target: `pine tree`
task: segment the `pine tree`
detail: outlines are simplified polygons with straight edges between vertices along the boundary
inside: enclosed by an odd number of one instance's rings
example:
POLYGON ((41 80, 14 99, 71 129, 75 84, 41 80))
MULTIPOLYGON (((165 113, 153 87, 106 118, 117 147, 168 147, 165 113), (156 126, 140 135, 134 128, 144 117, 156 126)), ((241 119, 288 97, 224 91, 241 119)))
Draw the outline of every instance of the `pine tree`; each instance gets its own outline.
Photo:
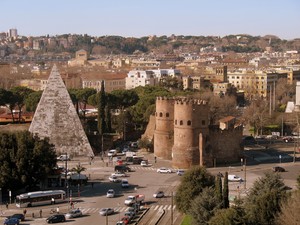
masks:
POLYGON ((215 187, 215 194, 221 203, 222 201, 223 203, 222 188, 222 181, 220 176, 216 176, 215 187))
POLYGON ((228 172, 225 172, 224 181, 223 196, 223 207, 225 208, 229 208, 229 194, 228 179, 228 172))
POLYGON ((101 136, 105 133, 107 129, 106 124, 105 112, 106 104, 106 100, 104 84, 104 80, 102 80, 101 83, 101 90, 99 94, 98 109, 98 129, 99 133, 101 136))

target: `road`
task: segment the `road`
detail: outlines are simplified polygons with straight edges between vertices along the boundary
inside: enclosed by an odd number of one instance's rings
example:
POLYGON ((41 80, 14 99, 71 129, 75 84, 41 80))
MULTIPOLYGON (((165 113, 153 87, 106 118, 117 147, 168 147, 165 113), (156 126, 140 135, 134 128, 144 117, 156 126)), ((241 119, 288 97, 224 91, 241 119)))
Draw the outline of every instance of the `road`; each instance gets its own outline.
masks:
MULTIPOLYGON (((72 191, 72 200, 76 202, 75 207, 81 209, 84 214, 83 218, 69 219, 66 224, 73 225, 89 224, 114 225, 121 218, 128 207, 124 205, 125 196, 136 194, 145 194, 145 212, 140 220, 139 225, 144 224, 150 225, 156 221, 160 220, 159 224, 171 224, 171 220, 177 225, 181 217, 177 210, 176 205, 172 204, 172 194, 174 195, 177 187, 180 182, 180 177, 176 173, 168 174, 160 174, 156 172, 156 169, 162 166, 170 167, 170 161, 158 159, 154 164, 153 155, 146 153, 145 157, 154 165, 150 167, 142 167, 139 165, 132 165, 133 172, 129 172, 127 178, 131 187, 127 189, 122 189, 120 183, 113 183, 109 182, 108 177, 113 171, 113 166, 109 164, 96 157, 91 165, 88 158, 76 158, 67 163, 69 168, 75 167, 79 163, 88 169, 84 172, 94 184, 90 183, 80 189, 80 196, 78 196, 78 187, 71 187, 72 191), (114 208, 115 214, 108 216, 106 222, 106 217, 99 215, 99 210, 105 207, 109 207, 114 208), (165 191, 166 197, 159 199, 153 198, 153 193, 159 190, 165 191), (106 198, 106 194, 107 190, 113 188, 117 194, 116 198, 106 198)), ((220 172, 238 175, 244 179, 246 174, 246 183, 232 182, 229 183, 230 197, 232 199, 239 196, 244 196, 257 178, 261 177, 266 171, 270 171, 272 167, 279 164, 285 168, 287 172, 281 174, 286 185, 294 189, 296 188, 296 178, 299 174, 300 168, 300 163, 298 160, 294 163, 289 159, 292 152, 293 146, 278 143, 270 146, 269 149, 257 149, 257 146, 251 146, 244 152, 247 159, 246 171, 239 163, 225 166, 207 169, 213 174, 220 172), (284 156, 280 163, 278 159, 278 153, 284 156)), ((46 219, 50 214, 51 206, 38 207, 28 208, 26 221, 21 223, 25 225, 36 224, 41 225, 46 224, 46 219), (37 217, 41 208, 43 212, 42 218, 37 217), (34 212, 34 217, 31 216, 34 212)), ((7 211, 2 205, 1 210, 4 216, 22 212, 22 209, 18 209, 12 203, 7 211)), ((65 203, 54 206, 60 206, 60 213, 66 213, 70 208, 69 204, 65 203)), ((4 222, 2 216, 0 223, 4 222)), ((65 165, 62 161, 61 165, 65 165)))

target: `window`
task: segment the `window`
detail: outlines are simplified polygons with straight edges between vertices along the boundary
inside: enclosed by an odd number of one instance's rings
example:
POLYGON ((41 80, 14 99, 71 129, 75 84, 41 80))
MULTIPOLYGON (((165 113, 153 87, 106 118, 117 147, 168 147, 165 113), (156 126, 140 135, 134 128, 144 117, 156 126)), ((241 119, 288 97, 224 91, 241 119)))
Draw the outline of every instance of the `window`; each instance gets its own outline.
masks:
POLYGON ((159 117, 162 117, 164 115, 161 113, 159 113, 159 117))
POLYGON ((189 119, 187 122, 188 127, 189 126, 191 126, 191 121, 189 119))
POLYGON ((175 125, 177 125, 177 120, 175 120, 175 125))
POLYGON ((204 119, 203 121, 202 119, 202 125, 205 125, 206 124, 204 119))
POLYGON ((180 125, 183 125, 183 121, 181 119, 180 121, 180 125))
POLYGON ((169 117, 169 113, 166 113, 166 117, 169 117))

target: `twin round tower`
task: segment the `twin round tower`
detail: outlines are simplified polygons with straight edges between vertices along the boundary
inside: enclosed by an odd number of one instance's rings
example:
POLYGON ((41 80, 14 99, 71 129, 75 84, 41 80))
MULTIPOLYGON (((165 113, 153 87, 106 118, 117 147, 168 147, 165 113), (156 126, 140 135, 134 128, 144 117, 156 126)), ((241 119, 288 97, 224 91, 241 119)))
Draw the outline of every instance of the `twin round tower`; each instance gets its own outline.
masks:
POLYGON ((189 168, 194 165, 213 166, 220 162, 224 163, 228 162, 237 161, 241 155, 242 126, 235 126, 232 118, 226 122, 225 129, 220 129, 220 126, 209 126, 209 107, 208 102, 202 100, 186 98, 177 98, 157 97, 156 102, 154 141, 154 152, 155 156, 165 159, 172 160, 172 164, 173 168, 189 168))

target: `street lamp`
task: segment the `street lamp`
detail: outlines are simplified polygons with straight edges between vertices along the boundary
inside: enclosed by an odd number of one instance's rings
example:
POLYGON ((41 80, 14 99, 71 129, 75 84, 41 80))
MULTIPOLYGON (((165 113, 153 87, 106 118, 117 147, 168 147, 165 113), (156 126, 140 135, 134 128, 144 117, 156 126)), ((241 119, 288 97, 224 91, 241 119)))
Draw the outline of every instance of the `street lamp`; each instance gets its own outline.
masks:
POLYGON ((2 188, 0 186, 0 204, 2 207, 2 188))

